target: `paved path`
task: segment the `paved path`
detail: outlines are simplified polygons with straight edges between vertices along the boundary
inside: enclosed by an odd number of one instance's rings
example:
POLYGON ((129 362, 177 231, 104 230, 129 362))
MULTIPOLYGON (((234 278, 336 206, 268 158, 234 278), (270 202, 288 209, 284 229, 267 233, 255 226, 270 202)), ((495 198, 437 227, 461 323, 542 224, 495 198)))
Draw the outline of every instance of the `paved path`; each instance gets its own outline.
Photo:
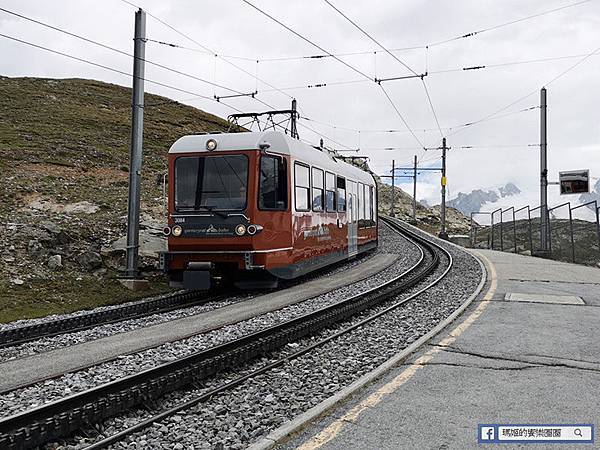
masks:
MULTIPOLYGON (((481 423, 549 424, 572 423, 592 423, 600 427, 600 270, 592 268, 493 251, 481 251, 491 264, 489 285, 466 312, 432 343, 381 380, 309 428, 285 446, 303 449, 477 449, 477 425, 481 423)), ((555 444, 553 448, 592 448, 592 445, 555 444)), ((501 444, 498 448, 523 448, 523 446, 501 444)), ((548 448, 546 444, 535 444, 533 448, 548 448)))
POLYGON ((179 340, 255 317, 317 296, 335 289, 357 282, 385 269, 398 259, 398 254, 378 254, 345 271, 341 271, 332 275, 318 278, 311 281, 207 312, 170 321, 55 350, 21 359, 13 360, 0 364, 0 393, 44 379, 87 367, 116 358, 117 356, 141 351, 169 342, 179 340))

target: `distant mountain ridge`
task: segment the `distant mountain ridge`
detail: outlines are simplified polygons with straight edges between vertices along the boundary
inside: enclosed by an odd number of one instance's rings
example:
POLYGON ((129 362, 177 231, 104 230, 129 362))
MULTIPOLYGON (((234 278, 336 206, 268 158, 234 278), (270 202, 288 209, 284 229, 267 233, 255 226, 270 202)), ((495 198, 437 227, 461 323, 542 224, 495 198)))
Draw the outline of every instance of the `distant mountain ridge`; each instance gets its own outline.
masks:
POLYGON ((480 211, 482 206, 488 203, 493 203, 502 198, 520 194, 521 191, 514 183, 510 182, 496 189, 483 190, 481 189, 474 190, 470 193, 466 194, 461 192, 458 193, 457 197, 447 202, 447 206, 453 207, 468 216, 473 212, 480 211))

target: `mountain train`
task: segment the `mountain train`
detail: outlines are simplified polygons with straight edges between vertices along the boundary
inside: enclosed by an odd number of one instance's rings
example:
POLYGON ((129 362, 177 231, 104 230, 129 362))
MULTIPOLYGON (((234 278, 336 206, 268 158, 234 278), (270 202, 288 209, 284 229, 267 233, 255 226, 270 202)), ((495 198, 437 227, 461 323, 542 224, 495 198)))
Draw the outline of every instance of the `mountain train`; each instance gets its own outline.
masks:
POLYGON ((376 248, 378 244, 377 187, 372 175, 342 160, 324 149, 310 146, 279 131, 189 135, 178 139, 169 150, 168 221, 163 233, 168 237, 168 251, 160 253, 160 266, 169 276, 172 286, 195 290, 207 290, 214 284, 234 284, 243 288, 275 287, 279 279, 293 279, 334 263, 352 258, 358 254, 376 248))

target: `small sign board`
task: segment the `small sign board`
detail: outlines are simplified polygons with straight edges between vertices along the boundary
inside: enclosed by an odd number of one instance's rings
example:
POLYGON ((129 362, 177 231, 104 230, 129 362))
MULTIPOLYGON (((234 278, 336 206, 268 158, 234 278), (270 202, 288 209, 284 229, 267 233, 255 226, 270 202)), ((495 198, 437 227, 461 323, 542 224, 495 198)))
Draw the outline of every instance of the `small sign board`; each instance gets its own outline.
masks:
POLYGON ((569 194, 574 194, 589 193, 589 170, 574 170, 572 171, 567 171, 559 172, 560 195, 569 194))

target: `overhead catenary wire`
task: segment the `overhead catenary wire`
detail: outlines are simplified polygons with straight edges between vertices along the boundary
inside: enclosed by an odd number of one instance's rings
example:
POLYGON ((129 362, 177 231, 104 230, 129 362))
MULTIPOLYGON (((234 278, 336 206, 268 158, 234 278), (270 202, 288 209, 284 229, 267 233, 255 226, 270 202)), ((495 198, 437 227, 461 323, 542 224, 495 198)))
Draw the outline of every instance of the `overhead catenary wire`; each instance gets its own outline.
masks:
MULTIPOLYGON (((351 80, 349 81, 341 81, 326 83, 318 83, 311 85, 302 86, 286 88, 277 88, 272 85, 272 89, 264 90, 260 90, 263 92, 272 92, 274 91, 283 93, 286 89, 290 90, 296 88, 300 89, 301 88, 312 88, 325 87, 328 83, 329 85, 340 84, 348 84, 362 82, 362 80, 351 80)), ((187 37, 185 38, 191 39, 190 37, 180 32, 172 27, 161 19, 149 13, 149 15, 177 32, 181 35, 187 37)), ((203 46, 202 47, 207 54, 212 54, 211 50, 203 46)), ((131 2, 127 0, 120 0, 132 6, 136 6, 131 2)), ((253 75, 244 69, 240 69, 252 77, 253 75)), ((543 13, 539 14, 540 15, 551 12, 558 9, 555 8, 554 10, 547 11, 543 13)), ((365 82, 367 79, 371 82, 371 77, 366 77, 365 82)), ((192 42, 194 42, 198 45, 202 45, 197 42, 192 39, 192 42)), ((499 25, 491 28, 498 28, 503 25, 499 25)), ((225 56, 214 54, 219 57, 223 58, 225 56)), ((243 59, 254 60, 253 58, 245 58, 243 59)), ((578 2, 575 4, 586 3, 584 2, 578 2)), ((428 93, 427 89, 425 85, 426 93, 427 95, 428 93)), ((428 101, 430 101, 430 96, 428 94, 428 101)), ((195 50, 188 47, 186 49, 195 50)), ((285 27, 287 28, 293 32, 289 27, 285 27)), ((491 67, 494 65, 489 65, 487 66, 491 67)), ((430 107, 433 106, 430 102, 430 107)), ((273 108, 270 104, 269 107, 273 108)), ((563 10, 564 8, 558 8, 563 10)), ((262 79, 261 82, 265 82, 262 79)), ((438 127, 439 130, 442 127, 438 127)), ((404 49, 409 49, 408 47, 404 49)), ((258 78, 254 76, 256 79, 258 78)), ((261 103, 265 103, 261 101, 261 103)), ((522 19, 525 20, 526 18, 522 19)), ((306 40, 309 42, 311 41, 306 40)), ((180 47, 184 48, 183 46, 180 47)), ((413 48, 415 47, 410 47, 413 48)), ((368 52, 371 53, 373 52, 368 52)))
MULTIPOLYGON (((241 0, 250 6, 254 9, 301 39, 322 51, 330 55, 335 59, 355 72, 360 74, 365 78, 375 82, 374 78, 369 76, 363 72, 337 57, 332 55, 331 53, 312 41, 291 28, 268 13, 257 7, 247 0, 241 0)), ((411 132, 416 141, 423 147, 424 147, 421 141, 411 128, 389 95, 381 85, 379 85, 391 105, 404 124, 411 132)))
MULTIPOLYGON (((20 18, 31 22, 89 43, 131 58, 134 58, 133 54, 100 42, 58 27, 49 24, 13 11, 0 7, 0 11, 20 18)), ((143 58, 139 58, 143 61, 149 64, 174 73, 217 87, 239 94, 242 94, 239 91, 216 83, 188 73, 177 70, 162 64, 143 58)))
POLYGON ((383 50, 408 70, 415 75, 419 75, 413 69, 391 52, 372 36, 361 27, 332 3, 328 0, 322 0, 326 3, 349 22, 356 28, 383 50))
MULTIPOLYGON (((281 93, 290 99, 294 99, 294 97, 285 92, 263 79, 252 73, 240 66, 228 60, 193 38, 187 34, 181 31, 147 10, 145 10, 149 16, 169 29, 193 43, 201 49, 215 55, 215 57, 221 59, 233 67, 239 70, 265 85, 269 87, 274 91, 281 93)), ((273 110, 278 108, 270 104, 255 96, 252 99, 273 110)), ((329 140, 333 142, 338 142, 325 135, 317 132, 313 129, 302 124, 298 124, 318 135, 321 135, 329 140)), ((119 0, 122 2, 136 8, 142 8, 129 0, 119 0)))
MULTIPOLYGON (((0 37, 2 37, 17 42, 42 50, 84 63, 133 78, 133 74, 125 71, 70 54, 37 44, 4 34, 0 33, 0 37)), ((142 76, 140 79, 152 84, 170 89, 187 94, 194 95, 198 98, 203 98, 211 101, 215 101, 213 98, 199 94, 189 90, 180 88, 166 83, 156 81, 142 76)), ((224 102, 220 102, 220 104, 224 105, 237 112, 241 112, 242 111, 224 102)))
MULTIPOLYGON (((438 41, 388 49, 392 52, 402 52, 423 49, 427 50, 429 47, 442 45, 451 42, 472 37, 482 33, 494 30, 530 20, 566 9, 578 6, 593 1, 591 0, 582 0, 576 2, 547 10, 534 14, 504 22, 474 31, 465 33, 438 41)), ((371 55, 378 52, 372 49, 368 50, 327 54, 328 53, 307 55, 285 56, 250 58, 238 55, 232 55, 220 54, 221 57, 226 58, 255 61, 257 59, 261 62, 271 62, 301 60, 311 60, 333 57, 337 57, 367 55, 371 55)), ((176 47, 185 48, 194 51, 199 51, 196 49, 191 49, 184 46, 165 42, 164 44, 176 47)), ((213 54, 212 52, 204 51, 207 54, 213 54)), ((133 6, 134 3, 126 2, 133 6)))
POLYGON ((420 77, 422 83, 432 112, 441 137, 443 137, 443 133, 441 129, 440 124, 431 97, 423 76, 421 76, 403 61, 394 54, 361 27, 353 20, 344 13, 331 2, 328 0, 323 0, 332 8, 349 22, 356 28, 383 50, 396 61, 411 72, 414 76, 420 77))
MULTIPOLYGON (((200 48, 213 54, 235 68, 266 85, 274 89, 290 99, 293 99, 294 97, 285 92, 278 89, 273 85, 261 78, 259 78, 244 68, 224 58, 214 51, 193 38, 187 34, 181 31, 147 10, 145 10, 148 15, 169 29, 193 43, 200 48)), ((142 8, 129 0, 119 0, 122 2, 136 8, 142 8)), ((275 109, 272 105, 268 105, 258 98, 255 99, 270 108, 275 109)))
MULTIPOLYGON (((480 119, 469 123, 469 125, 475 125, 491 119, 498 115, 500 113, 529 97, 538 93, 538 88, 520 97, 492 113, 487 115, 480 119)), ((594 50, 586 55, 574 64, 551 79, 542 85, 547 86, 556 81, 583 63, 593 56, 600 52, 600 46, 594 50)), ((457 130, 449 135, 454 135, 458 133, 463 130, 457 130)))
POLYGON ((371 77, 360 70, 349 64, 317 44, 296 31, 279 20, 265 11, 259 8, 249 1, 247 0, 241 0, 245 3, 257 11, 264 15, 284 28, 301 39, 313 46, 317 48, 345 66, 355 72, 368 79, 373 79, 371 77))
MULTIPOLYGON (((473 72, 483 70, 492 69, 516 65, 520 65, 555 61, 569 59, 579 58, 587 55, 587 53, 582 54, 568 55, 527 60, 514 61, 495 63, 487 63, 473 64, 459 67, 426 71, 429 76, 457 72, 473 72)), ((345 85, 366 83, 373 80, 362 78, 351 80, 322 81, 292 86, 279 87, 275 89, 261 89, 260 93, 283 91, 290 91, 308 89, 314 89, 345 85)))
POLYGON ((429 47, 441 45, 454 41, 472 37, 483 33, 501 28, 532 19, 556 12, 583 4, 588 3, 593 0, 581 0, 579 1, 551 9, 527 16, 484 28, 461 35, 428 44, 429 47))

